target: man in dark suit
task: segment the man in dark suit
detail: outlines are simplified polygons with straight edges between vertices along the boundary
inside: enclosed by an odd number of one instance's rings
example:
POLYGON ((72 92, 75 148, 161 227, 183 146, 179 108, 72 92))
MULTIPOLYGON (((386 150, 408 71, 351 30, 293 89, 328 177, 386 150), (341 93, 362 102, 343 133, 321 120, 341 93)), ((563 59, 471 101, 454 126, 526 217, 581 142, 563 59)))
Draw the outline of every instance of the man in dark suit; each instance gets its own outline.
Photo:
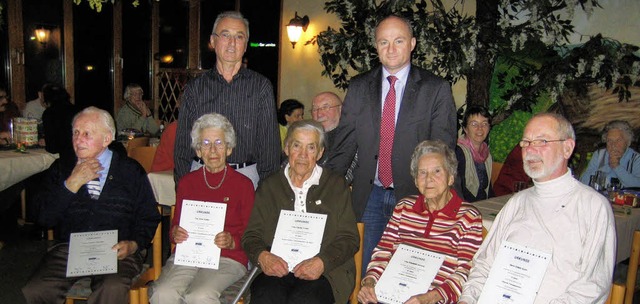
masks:
POLYGON ((352 79, 345 98, 339 124, 335 131, 335 136, 329 152, 328 167, 343 173, 347 170, 357 150, 358 163, 354 171, 352 199, 357 220, 365 223, 363 262, 363 273, 377 244, 398 199, 419 193, 409 171, 411 156, 416 145, 426 139, 441 139, 453 149, 457 137, 454 104, 449 83, 427 71, 411 64, 411 53, 416 43, 409 20, 396 16, 389 16, 380 22, 376 28, 375 37, 376 48, 382 65, 352 79))

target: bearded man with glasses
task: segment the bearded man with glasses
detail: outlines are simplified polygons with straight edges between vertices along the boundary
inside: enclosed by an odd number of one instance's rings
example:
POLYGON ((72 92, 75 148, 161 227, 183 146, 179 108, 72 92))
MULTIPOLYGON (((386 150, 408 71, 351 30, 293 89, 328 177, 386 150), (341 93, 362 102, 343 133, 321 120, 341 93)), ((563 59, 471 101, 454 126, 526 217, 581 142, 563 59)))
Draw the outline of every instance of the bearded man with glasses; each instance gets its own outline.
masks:
MULTIPOLYGON (((464 286, 459 303, 475 304, 483 291, 492 266, 500 264, 498 253, 504 245, 525 246, 527 252, 549 254, 550 258, 543 277, 535 295, 534 303, 604 303, 609 293, 616 256, 616 235, 613 213, 606 198, 574 178, 567 166, 575 145, 575 134, 570 122, 559 114, 543 113, 534 116, 527 124, 521 142, 524 170, 533 180, 535 186, 514 194, 498 214, 487 236, 473 259, 474 265, 464 286)), ((537 288, 529 284, 523 288, 537 288)))

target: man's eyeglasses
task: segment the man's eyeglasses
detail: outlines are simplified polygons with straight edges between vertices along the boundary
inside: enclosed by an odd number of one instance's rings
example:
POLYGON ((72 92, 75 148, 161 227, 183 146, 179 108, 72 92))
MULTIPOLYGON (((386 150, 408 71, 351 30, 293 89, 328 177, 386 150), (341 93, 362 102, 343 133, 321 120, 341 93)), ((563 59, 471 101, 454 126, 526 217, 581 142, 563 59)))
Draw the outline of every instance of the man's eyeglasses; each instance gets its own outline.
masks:
POLYGON ((320 111, 326 111, 333 108, 339 107, 342 105, 338 104, 340 105, 328 106, 330 105, 325 105, 320 107, 314 108, 313 108, 309 111, 313 113, 320 111))
POLYGON ((223 141, 219 139, 212 141, 206 139, 199 143, 199 148, 209 150, 213 147, 218 151, 222 150, 226 147, 226 143, 223 141))
POLYGON ((549 143, 556 142, 563 142, 567 140, 565 139, 551 140, 541 139, 538 139, 534 140, 520 140, 519 144, 521 148, 525 148, 530 146, 535 147, 541 147, 545 146, 549 143))
POLYGON ((223 32, 219 34, 215 33, 211 34, 221 39, 222 41, 227 42, 228 42, 233 39, 234 40, 240 42, 244 42, 246 38, 247 37, 243 34, 237 34, 233 35, 227 32, 223 32))
POLYGON ((0 100, 3 99, 8 99, 9 97, 9 96, 5 94, 6 95, 0 95, 0 100))

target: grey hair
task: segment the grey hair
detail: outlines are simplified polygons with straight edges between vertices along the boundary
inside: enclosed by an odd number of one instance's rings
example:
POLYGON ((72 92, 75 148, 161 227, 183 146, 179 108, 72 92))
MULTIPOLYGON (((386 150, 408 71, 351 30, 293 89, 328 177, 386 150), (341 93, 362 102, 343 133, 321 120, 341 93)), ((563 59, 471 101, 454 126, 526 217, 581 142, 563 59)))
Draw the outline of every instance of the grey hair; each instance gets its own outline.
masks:
POLYGON ((75 125, 76 120, 82 115, 89 114, 98 114, 100 118, 100 122, 102 123, 103 127, 107 128, 109 132, 112 136, 112 142, 116 137, 116 129, 114 120, 110 113, 102 109, 92 106, 91 106, 84 109, 75 115, 72 121, 72 125, 75 125))
POLYGON ((124 92, 124 99, 127 101, 129 101, 130 97, 131 97, 132 91, 137 90, 142 90, 142 87, 138 84, 134 83, 130 83, 132 84, 127 85, 124 92))
POLYGON ((191 146, 194 150, 199 148, 198 146, 202 140, 201 135, 202 131, 208 128, 214 128, 222 130, 224 134, 225 138, 225 143, 228 148, 235 148, 236 144, 236 136, 235 131, 232 125, 226 117, 220 114, 216 113, 210 113, 203 115, 194 122, 191 132, 191 137, 192 141, 191 146))
POLYGON ((560 114, 549 112, 543 112, 534 115, 530 120, 531 122, 534 118, 543 117, 548 117, 554 119, 558 123, 558 127, 556 131, 557 131, 559 136, 563 139, 571 139, 575 141, 576 138, 574 129, 573 129, 572 125, 565 117, 560 114))
POLYGON ((222 19, 227 18, 236 19, 241 21, 244 23, 246 30, 247 41, 248 41, 249 35, 249 22, 240 12, 236 11, 226 11, 219 14, 214 22, 211 35, 217 34, 215 32, 215 31, 219 23, 222 19))
POLYGON ((417 145, 412 155, 410 166, 411 175, 415 179, 418 173, 418 167, 420 159, 424 156, 428 154, 441 154, 444 158, 444 166, 449 175, 453 176, 454 180, 457 174, 457 170, 458 162, 455 154, 453 150, 441 140, 425 140, 417 145))
POLYGON ((298 130, 303 130, 314 131, 318 133, 318 137, 319 141, 318 143, 320 150, 324 149, 325 143, 325 133, 323 128, 320 123, 313 120, 300 120, 302 121, 297 121, 291 124, 288 128, 287 134, 284 142, 286 148, 292 139, 294 132, 298 130))
POLYGON ((602 132, 602 141, 606 143, 607 137, 609 131, 615 129, 622 131, 627 142, 627 147, 630 145, 634 137, 634 133, 630 125, 627 121, 619 120, 614 120, 608 123, 607 123, 602 132))

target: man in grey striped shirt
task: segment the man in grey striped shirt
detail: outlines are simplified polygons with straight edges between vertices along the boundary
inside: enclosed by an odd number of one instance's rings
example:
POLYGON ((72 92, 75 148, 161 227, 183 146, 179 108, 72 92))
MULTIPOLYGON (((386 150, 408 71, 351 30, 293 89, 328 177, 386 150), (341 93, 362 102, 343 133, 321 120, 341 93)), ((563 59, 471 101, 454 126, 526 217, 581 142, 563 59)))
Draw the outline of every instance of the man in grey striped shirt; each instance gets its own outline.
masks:
POLYGON ((226 116, 232 124, 237 134, 237 144, 233 152, 227 159, 233 168, 252 179, 255 188, 260 178, 264 178, 279 169, 280 143, 275 104, 272 85, 266 77, 242 66, 242 59, 247 46, 249 35, 249 23, 238 11, 222 12, 215 20, 210 40, 216 54, 216 66, 188 83, 183 93, 177 130, 174 155, 175 167, 174 175, 176 182, 190 170, 195 153, 191 147, 191 129, 195 120, 204 114, 215 112, 226 116))

